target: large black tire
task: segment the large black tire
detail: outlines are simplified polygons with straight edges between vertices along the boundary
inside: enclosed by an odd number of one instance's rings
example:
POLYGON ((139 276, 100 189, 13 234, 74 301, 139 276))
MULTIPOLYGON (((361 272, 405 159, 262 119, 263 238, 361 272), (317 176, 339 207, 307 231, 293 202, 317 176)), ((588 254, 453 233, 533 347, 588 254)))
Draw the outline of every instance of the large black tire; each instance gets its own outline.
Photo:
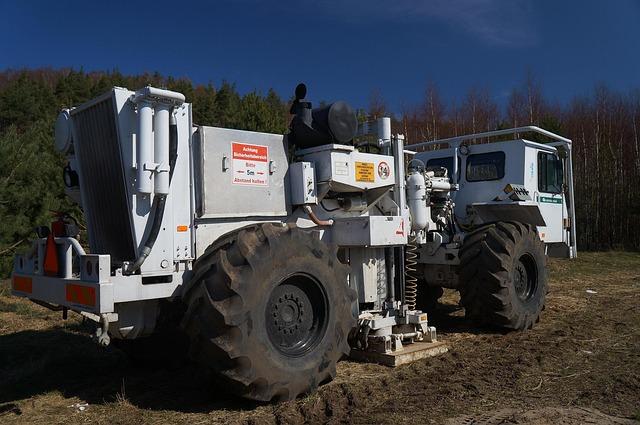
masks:
POLYGON ((544 307, 547 285, 546 258, 544 244, 539 238, 535 227, 516 222, 499 222, 481 226, 466 236, 460 252, 460 281, 461 303, 465 309, 466 317, 480 324, 518 330, 529 329, 537 322, 544 307))
POLYGON ((222 246, 212 246, 195 264, 193 281, 183 298, 188 307, 181 325, 190 337, 190 356, 210 371, 225 384, 225 389, 243 397, 260 401, 289 400, 313 391, 321 384, 335 378, 337 362, 350 351, 347 338, 357 319, 352 312, 352 305, 356 300, 356 293, 347 286, 348 267, 338 261, 336 248, 330 248, 312 233, 293 226, 266 224, 241 230, 222 246))

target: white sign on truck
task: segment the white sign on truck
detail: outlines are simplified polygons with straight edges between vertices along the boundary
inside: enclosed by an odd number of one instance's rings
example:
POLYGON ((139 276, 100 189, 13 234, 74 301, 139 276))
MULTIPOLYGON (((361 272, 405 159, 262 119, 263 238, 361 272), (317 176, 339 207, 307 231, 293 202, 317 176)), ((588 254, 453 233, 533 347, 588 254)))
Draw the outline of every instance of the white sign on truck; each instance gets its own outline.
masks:
POLYGON ((232 146, 233 184, 260 186, 268 186, 268 177, 269 173, 268 166, 268 146, 239 143, 233 142, 232 146))

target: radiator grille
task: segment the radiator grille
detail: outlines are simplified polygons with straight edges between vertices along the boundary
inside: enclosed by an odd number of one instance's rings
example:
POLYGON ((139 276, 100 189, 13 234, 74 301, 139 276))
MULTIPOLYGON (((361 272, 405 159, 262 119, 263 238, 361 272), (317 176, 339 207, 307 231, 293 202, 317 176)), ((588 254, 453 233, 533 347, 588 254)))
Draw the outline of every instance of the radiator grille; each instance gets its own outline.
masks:
POLYGON ((73 119, 76 139, 74 145, 79 164, 84 192, 82 201, 91 241, 91 252, 98 254, 110 254, 114 261, 129 261, 135 259, 135 246, 131 232, 131 224, 122 162, 118 140, 113 96, 93 105, 74 114, 73 119))

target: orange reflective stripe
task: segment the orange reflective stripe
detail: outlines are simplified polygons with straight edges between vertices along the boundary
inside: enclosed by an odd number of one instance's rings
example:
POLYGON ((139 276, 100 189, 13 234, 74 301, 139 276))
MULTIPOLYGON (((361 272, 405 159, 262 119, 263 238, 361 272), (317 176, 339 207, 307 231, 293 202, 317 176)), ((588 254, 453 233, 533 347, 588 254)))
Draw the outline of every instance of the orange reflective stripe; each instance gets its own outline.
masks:
POLYGON ((32 293, 32 279, 27 277, 17 276, 13 276, 12 281, 12 285, 14 290, 27 293, 32 293))
POLYGON ((72 284, 68 284, 66 287, 66 300, 71 303, 81 304, 91 306, 95 306, 96 300, 95 288, 81 285, 72 284))

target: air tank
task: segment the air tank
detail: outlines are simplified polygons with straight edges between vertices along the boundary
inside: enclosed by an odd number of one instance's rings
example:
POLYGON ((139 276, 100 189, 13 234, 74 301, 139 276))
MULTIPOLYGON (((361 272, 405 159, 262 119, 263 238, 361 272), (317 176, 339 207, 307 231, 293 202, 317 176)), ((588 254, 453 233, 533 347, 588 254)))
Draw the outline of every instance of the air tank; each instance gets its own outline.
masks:
POLYGON ((417 170, 410 170, 406 182, 407 204, 409 208, 411 217, 411 230, 418 231, 425 229, 427 227, 429 220, 429 208, 427 205, 427 195, 425 179, 423 173, 417 170))
POLYGON ((314 109, 312 113, 314 129, 330 136, 335 143, 344 144, 350 142, 354 137, 357 131, 358 122, 355 112, 350 105, 343 101, 337 101, 325 107, 314 109))

